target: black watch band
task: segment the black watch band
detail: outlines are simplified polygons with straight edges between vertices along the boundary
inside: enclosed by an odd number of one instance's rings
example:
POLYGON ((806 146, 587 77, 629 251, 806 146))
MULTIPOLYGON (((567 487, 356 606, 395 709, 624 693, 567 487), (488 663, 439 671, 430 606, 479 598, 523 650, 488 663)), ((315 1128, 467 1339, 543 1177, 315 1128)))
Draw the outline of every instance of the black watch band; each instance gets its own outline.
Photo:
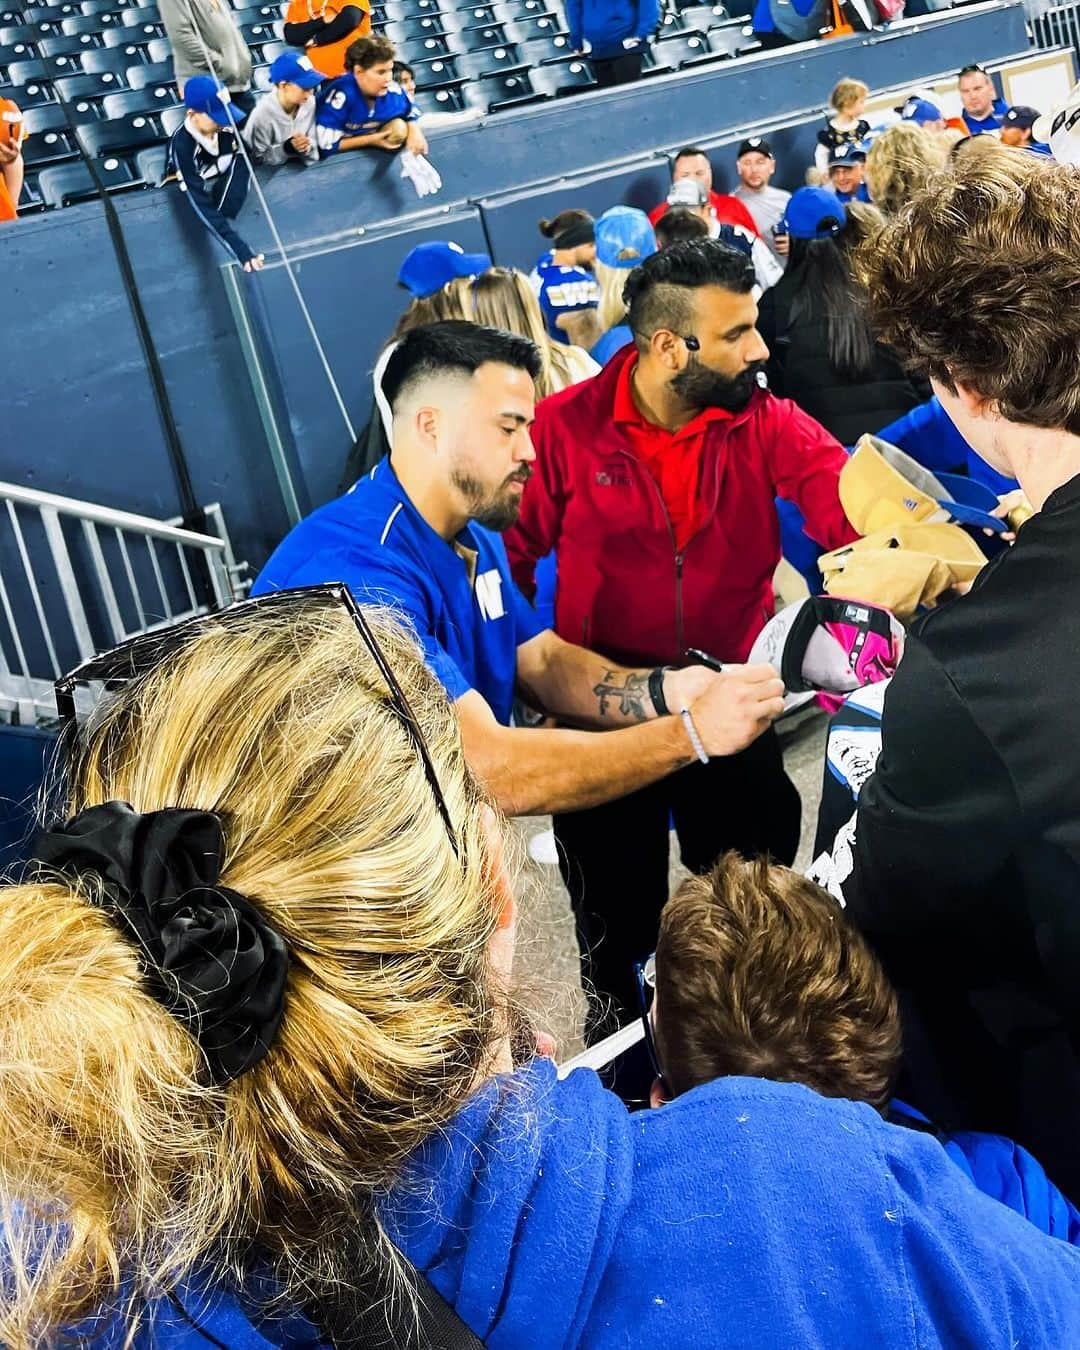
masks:
POLYGON ((650 673, 648 679, 648 691, 656 716, 664 716, 669 715, 670 711, 664 695, 663 684, 665 673, 674 667, 655 667, 650 673))

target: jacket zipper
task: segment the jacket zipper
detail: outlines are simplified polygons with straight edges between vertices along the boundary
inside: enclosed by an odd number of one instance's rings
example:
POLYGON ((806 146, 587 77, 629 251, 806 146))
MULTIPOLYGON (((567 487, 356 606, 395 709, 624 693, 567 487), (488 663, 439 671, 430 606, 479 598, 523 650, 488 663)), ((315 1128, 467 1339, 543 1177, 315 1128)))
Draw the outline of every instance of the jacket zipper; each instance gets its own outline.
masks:
POLYGON ((673 526, 660 488, 652 474, 633 453, 619 446, 619 452, 639 465, 655 493, 668 529, 675 561, 675 609, 676 631, 676 660, 681 661, 685 650, 683 638, 682 586, 683 554, 678 550, 673 526))

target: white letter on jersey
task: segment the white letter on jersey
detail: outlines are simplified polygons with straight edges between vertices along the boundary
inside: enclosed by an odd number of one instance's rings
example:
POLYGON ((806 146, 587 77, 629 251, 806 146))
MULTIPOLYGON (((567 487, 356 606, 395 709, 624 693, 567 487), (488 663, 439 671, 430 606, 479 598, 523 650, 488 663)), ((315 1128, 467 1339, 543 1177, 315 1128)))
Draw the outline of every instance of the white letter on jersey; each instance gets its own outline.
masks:
POLYGON ((476 576, 475 592, 478 605, 485 620, 491 620, 503 617, 505 613, 501 591, 501 576, 495 568, 476 576))

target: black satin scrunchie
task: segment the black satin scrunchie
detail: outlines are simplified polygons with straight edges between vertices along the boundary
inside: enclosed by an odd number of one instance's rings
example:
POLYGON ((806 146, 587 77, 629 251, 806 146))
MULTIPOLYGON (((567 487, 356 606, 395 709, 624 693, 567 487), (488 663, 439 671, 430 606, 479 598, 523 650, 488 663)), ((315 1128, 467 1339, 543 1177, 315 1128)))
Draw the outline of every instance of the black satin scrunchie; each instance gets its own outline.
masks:
POLYGON ((40 835, 35 851, 37 861, 74 878, 92 871, 105 883, 101 903, 137 946, 152 994, 199 1041, 215 1083, 223 1085, 246 1071, 267 1055, 283 1015, 288 953, 283 939, 243 895, 218 884, 222 850, 221 820, 212 812, 170 808, 141 815, 124 802, 113 801, 83 810, 61 827, 40 835))

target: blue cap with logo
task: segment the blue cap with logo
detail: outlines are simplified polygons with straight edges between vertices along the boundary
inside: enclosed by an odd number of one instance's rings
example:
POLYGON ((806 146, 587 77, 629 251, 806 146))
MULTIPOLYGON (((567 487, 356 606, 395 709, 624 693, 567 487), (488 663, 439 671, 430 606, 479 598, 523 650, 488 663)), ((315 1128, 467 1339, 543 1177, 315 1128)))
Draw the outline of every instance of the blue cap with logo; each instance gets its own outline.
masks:
POLYGON ((841 166, 853 166, 865 163, 867 156, 866 152, 859 144, 851 142, 845 142, 830 149, 828 160, 828 167, 841 166))
POLYGON ((619 269, 633 268, 657 251, 655 234, 646 214, 638 209, 625 206, 615 206, 604 212, 595 222, 596 260, 607 266, 619 269))
POLYGON ((840 232, 846 222, 846 212, 843 204, 835 192, 821 187, 801 187, 793 193, 787 205, 784 216, 775 228, 775 233, 808 240, 829 238, 840 232))
POLYGON ((187 80, 184 87, 184 104, 187 109, 207 115, 223 127, 238 123, 244 119, 245 114, 231 104, 228 89, 211 75, 194 75, 187 80))
POLYGON ((292 50, 279 54, 269 68, 269 81, 275 85, 284 82, 291 82, 306 90, 315 88, 325 77, 315 69, 308 57, 292 50))
POLYGON ((453 241, 435 241, 417 245, 407 254, 400 267, 397 280, 415 298, 424 298, 434 294, 454 279, 479 275, 492 267, 491 257, 483 253, 469 254, 453 241))
POLYGON ((904 121, 910 121, 920 125, 935 121, 945 120, 941 109, 935 104, 926 99, 914 96, 907 99, 903 105, 897 110, 904 121))

